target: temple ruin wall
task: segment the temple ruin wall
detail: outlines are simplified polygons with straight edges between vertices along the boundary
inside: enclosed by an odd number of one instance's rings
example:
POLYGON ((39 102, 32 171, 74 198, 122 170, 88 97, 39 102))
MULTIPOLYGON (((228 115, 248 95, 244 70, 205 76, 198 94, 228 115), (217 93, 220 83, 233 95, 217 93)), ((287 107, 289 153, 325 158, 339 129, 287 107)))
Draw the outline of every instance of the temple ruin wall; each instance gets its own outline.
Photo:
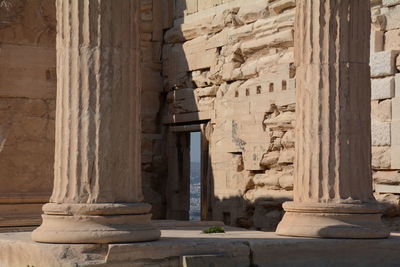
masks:
MULTIPOLYGON (((154 218, 180 219, 187 215, 187 203, 180 198, 187 197, 186 186, 181 184, 179 168, 169 162, 180 158, 174 149, 188 140, 176 133, 178 127, 200 127, 208 144, 207 187, 208 206, 204 216, 214 220, 221 220, 228 224, 272 230, 282 217, 281 203, 292 198, 293 179, 295 95, 293 41, 295 0, 140 0, 141 8, 142 91, 142 177, 145 200, 153 205, 154 218)), ((40 206, 47 201, 52 188, 54 153, 54 119, 56 86, 55 29, 55 15, 54 0, 11 0, 12 6, 0 6, 0 134, 1 138, 0 165, 0 226, 39 225, 40 206)), ((374 183, 377 199, 387 204, 385 219, 396 229, 400 212, 400 55, 400 0, 373 0, 372 4, 371 59, 372 95, 372 162, 374 183)))

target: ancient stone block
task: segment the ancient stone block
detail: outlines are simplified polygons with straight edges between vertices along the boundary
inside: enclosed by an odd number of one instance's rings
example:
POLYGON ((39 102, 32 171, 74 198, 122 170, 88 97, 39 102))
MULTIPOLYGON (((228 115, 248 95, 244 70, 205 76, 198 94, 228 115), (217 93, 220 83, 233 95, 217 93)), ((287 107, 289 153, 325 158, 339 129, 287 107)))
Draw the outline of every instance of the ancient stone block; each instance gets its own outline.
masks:
POLYGON ((280 32, 262 38, 250 40, 242 43, 241 48, 243 55, 248 56, 260 50, 268 47, 281 46, 287 47, 293 45, 293 30, 288 30, 280 32))
MULTIPOLYGON (((391 160, 391 155, 395 155, 396 154, 390 151, 396 148, 395 147, 395 146, 390 147, 388 146, 381 146, 383 147, 376 146, 372 146, 372 167, 375 169, 389 169, 391 166, 391 162, 394 163, 391 160)), ((400 150, 400 145, 399 148, 400 150)), ((397 167, 392 167, 395 168, 397 167)))
POLYGON ((272 151, 263 155, 263 157, 260 163, 260 165, 267 168, 271 168, 273 166, 277 164, 280 155, 279 151, 272 151))
POLYGON ((400 175, 399 171, 378 171, 373 173, 373 181, 376 183, 380 184, 399 185, 400 183, 400 175))
POLYGON ((384 35, 383 31, 371 31, 371 35, 370 50, 371 54, 373 53, 382 51, 384 47, 384 35))
POLYGON ((375 100, 371 102, 371 115, 373 120, 381 122, 390 122, 392 118, 392 104, 391 106, 392 101, 391 99, 387 99, 382 101, 378 100, 375 100))
POLYGON ((372 120, 371 127, 371 137, 372 145, 375 146, 383 146, 390 145, 391 143, 391 127, 390 123, 384 123, 373 121, 372 120))
POLYGON ((198 1, 198 10, 200 11, 208 9, 216 6, 222 4, 222 0, 202 0, 198 1))
MULTIPOLYGON (((396 97, 400 97, 400 73, 399 73, 395 75, 395 91, 394 96, 396 97)), ((399 59, 400 57, 400 56, 398 57, 399 59)))
POLYGON ((400 97, 397 97, 392 99, 392 106, 391 110, 392 112, 392 116, 391 116, 393 121, 400 121, 400 97))
POLYGON ((371 99, 374 100, 385 99, 392 98, 394 95, 394 78, 395 77, 391 76, 389 77, 373 79, 371 81, 371 99))
POLYGON ((55 100, 37 100, 18 98, 2 98, 0 101, 0 140, 1 145, 0 158, 0 163, 1 177, 5 178, 0 180, 0 203, 8 202, 6 203, 18 203, 20 199, 25 199, 29 203, 30 199, 36 203, 43 203, 49 198, 53 183, 54 145, 54 117, 49 117, 49 114, 53 114, 55 105, 49 103, 55 100))
POLYGON ((400 55, 398 55, 396 59, 396 60, 395 64, 398 71, 400 71, 400 55))
MULTIPOLYGON (((391 144, 394 145, 400 145, 400 121, 392 121, 391 126, 391 144)), ((400 157, 400 155, 397 156, 400 157)))
MULTIPOLYGON (((391 148, 391 159, 390 163, 392 164, 389 166, 393 169, 400 169, 400 145, 392 145, 391 148)), ((385 161, 385 165, 387 165, 386 163, 385 161)))
POLYGON ((278 189, 279 187, 279 177, 281 173, 279 171, 273 170, 268 170, 263 174, 257 174, 253 177, 253 181, 255 185, 260 186, 266 186, 270 188, 274 188, 278 189))
POLYGON ((392 30, 388 31, 385 33, 385 37, 384 46, 385 50, 400 50, 400 29, 395 29, 397 30, 392 30))
POLYGON ((385 51, 374 53, 371 54, 370 59, 371 73, 371 77, 378 77, 392 75, 395 73, 395 60, 398 53, 394 51, 390 50, 391 51, 385 51))
POLYGON ((284 149, 283 151, 282 149, 278 162, 280 164, 292 164, 294 161, 295 152, 294 149, 284 149))
POLYGON ((294 179, 293 173, 286 173, 279 177, 279 186, 284 189, 287 190, 291 190, 293 189, 293 185, 294 179))
POLYGON ((251 23, 257 20, 257 19, 264 18, 268 16, 269 12, 267 9, 268 5, 267 1, 261 0, 253 0, 250 4, 246 2, 241 6, 239 12, 237 13, 237 17, 242 23, 246 24, 251 23))
POLYGON ((400 0, 382 0, 382 5, 390 7, 390 6, 394 6, 400 4, 400 0))
POLYGON ((0 47, 0 81, 0 96, 5 97, 16 97, 39 98, 50 99, 55 98, 56 90, 56 72, 55 68, 56 64, 55 48, 51 48, 19 45, 8 45, 2 44, 0 47))
POLYGON ((273 11, 274 12, 270 12, 275 15, 279 14, 288 9, 293 8, 294 8, 296 4, 295 5, 295 0, 279 0, 281 1, 276 1, 270 4, 269 9, 273 11))
POLYGON ((384 14, 386 18, 386 30, 389 30, 396 29, 400 28, 400 5, 398 5, 388 9, 384 14))
MULTIPOLYGON (((54 48, 56 32, 56 21, 55 2, 54 0, 32 1, 2 1, 1 11, 0 34, 0 43, 5 44, 28 45, 54 48), (6 7, 7 2, 11 3, 6 7)), ((25 58, 29 61, 29 56, 25 58)))

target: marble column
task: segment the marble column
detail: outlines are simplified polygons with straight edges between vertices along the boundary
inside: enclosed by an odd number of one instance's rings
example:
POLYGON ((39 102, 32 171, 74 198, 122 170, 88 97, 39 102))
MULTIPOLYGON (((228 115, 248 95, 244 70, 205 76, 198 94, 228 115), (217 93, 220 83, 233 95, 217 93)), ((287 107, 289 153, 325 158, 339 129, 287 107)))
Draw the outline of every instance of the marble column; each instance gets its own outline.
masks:
POLYGON ((43 224, 32 233, 32 239, 39 242, 62 243, 102 243, 131 242, 159 239, 160 231, 151 225, 150 205, 142 202, 140 166, 140 83, 139 62, 140 58, 139 41, 139 0, 76 0, 72 1, 56 0, 57 17, 57 96, 56 119, 55 171, 54 187, 50 202, 43 206, 43 224))
POLYGON ((370 7, 369 1, 363 0, 298 0, 296 8, 295 39, 296 87, 297 100, 296 107, 296 147, 294 201, 284 203, 285 214, 276 231, 281 235, 313 237, 342 238, 383 238, 389 235, 388 229, 382 224, 380 210, 373 196, 372 189, 371 166, 370 71, 369 67, 370 7))

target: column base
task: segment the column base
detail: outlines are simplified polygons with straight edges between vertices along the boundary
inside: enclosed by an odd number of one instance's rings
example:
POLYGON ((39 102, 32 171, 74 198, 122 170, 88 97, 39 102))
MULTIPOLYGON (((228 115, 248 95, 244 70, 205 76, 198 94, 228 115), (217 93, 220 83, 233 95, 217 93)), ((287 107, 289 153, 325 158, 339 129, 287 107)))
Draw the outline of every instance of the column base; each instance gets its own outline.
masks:
POLYGON ((335 238, 387 238, 390 234, 389 229, 381 222, 381 208, 376 204, 342 204, 304 203, 287 202, 282 205, 286 212, 282 220, 279 224, 276 231, 278 235, 302 237, 335 238))
POLYGON ((52 243, 64 243, 68 244, 79 243, 115 243, 136 242, 157 240, 160 236, 160 231, 155 227, 151 225, 151 215, 150 213, 151 205, 144 203, 77 204, 61 204, 49 203, 43 206, 43 222, 41 226, 32 232, 32 240, 39 242, 52 243))

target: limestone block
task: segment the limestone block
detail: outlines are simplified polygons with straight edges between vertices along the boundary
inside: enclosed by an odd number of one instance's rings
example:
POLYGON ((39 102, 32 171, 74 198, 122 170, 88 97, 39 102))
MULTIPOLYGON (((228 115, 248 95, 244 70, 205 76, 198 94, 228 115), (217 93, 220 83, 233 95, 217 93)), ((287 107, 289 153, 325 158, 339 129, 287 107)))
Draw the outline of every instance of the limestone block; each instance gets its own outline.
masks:
POLYGON ((242 43, 241 48, 242 52, 244 56, 249 56, 254 53, 260 50, 265 48, 279 46, 284 47, 288 47, 293 46, 293 30, 287 30, 285 31, 279 32, 262 38, 246 41, 242 43))
POLYGON ((392 118, 392 104, 391 106, 392 101, 391 99, 387 99, 382 101, 378 100, 373 100, 371 103, 371 114, 372 120, 374 120, 380 122, 390 122, 392 118))
POLYGON ((292 127, 292 123, 295 119, 295 113, 293 112, 284 112, 273 118, 266 118, 268 119, 264 120, 264 124, 269 127, 282 128, 284 129, 288 127, 290 128, 292 127))
POLYGON ((383 14, 373 14, 371 18, 372 22, 371 27, 372 30, 385 31, 386 29, 386 16, 383 14))
POLYGON ((281 174, 281 172, 274 170, 268 170, 263 174, 256 174, 253 178, 253 183, 257 186, 267 186, 269 189, 274 188, 278 189, 279 187, 279 177, 281 174))
POLYGON ((39 47, 20 45, 9 45, 1 44, 0 47, 0 97, 17 97, 38 98, 51 99, 55 98, 56 92, 56 57, 55 48, 39 47))
POLYGON ((387 50, 400 50, 400 29, 395 29, 397 30, 391 30, 386 32, 385 34, 384 49, 387 50))
POLYGON ((186 4, 186 9, 184 11, 184 15, 187 15, 195 13, 198 11, 198 0, 185 0, 186 4))
POLYGON ((216 60, 218 54, 216 48, 210 49, 206 49, 206 47, 208 36, 201 36, 199 37, 184 43, 182 47, 183 48, 184 56, 186 60, 188 68, 190 71, 209 68, 213 65, 216 60))
POLYGON ((204 51, 204 53, 200 53, 200 54, 196 53, 192 54, 186 54, 187 61, 189 70, 194 71, 192 70, 206 69, 210 68, 216 62, 218 54, 216 49, 209 49, 204 51))
POLYGON ((229 29, 228 35, 228 39, 229 43, 237 43, 242 40, 246 39, 253 35, 253 30, 254 24, 249 24, 237 28, 233 28, 229 29))
POLYGON ((267 1, 263 0, 253 0, 250 5, 248 2, 244 2, 244 3, 240 8, 239 12, 237 13, 237 17, 242 23, 247 24, 251 23, 259 19, 267 17, 269 14, 267 1))
POLYGON ((204 16, 197 20, 193 21, 189 23, 183 23, 183 20, 175 21, 174 27, 166 31, 164 38, 166 43, 177 43, 182 42, 196 38, 203 35, 207 35, 211 29, 211 25, 214 15, 210 15, 204 16))
MULTIPOLYGON (((399 73, 395 75, 395 92, 394 96, 396 97, 400 97, 400 73, 399 73)), ((398 57, 399 59, 400 57, 400 56, 398 57)))
POLYGON ((272 3, 269 8, 269 9, 274 12, 270 12, 275 15, 277 15, 288 9, 293 8, 296 6, 295 0, 280 0, 272 3))
POLYGON ((206 49, 208 49, 220 47, 225 46, 228 42, 228 37, 229 29, 225 29, 220 32, 208 38, 206 45, 206 49))
POLYGON ((295 13, 293 8, 292 10, 288 10, 288 11, 276 16, 271 16, 265 19, 261 19, 257 20, 254 24, 254 27, 253 34, 257 36, 262 36, 269 35, 276 32, 286 30, 294 27, 294 21, 295 13))
POLYGON ((371 31, 370 52, 371 54, 377 52, 383 51, 384 45, 384 35, 383 31, 371 31))
MULTIPOLYGON (((391 126, 391 144, 394 145, 400 145, 400 121, 392 121, 391 126)), ((400 157, 400 154, 397 156, 400 157)))
POLYGON ((390 50, 391 51, 385 51, 374 53, 371 54, 370 59, 371 73, 371 77, 378 77, 392 75, 395 73, 395 60, 398 53, 394 51, 390 50))
POLYGON ((386 99, 394 97, 394 78, 395 77, 391 76, 390 77, 380 78, 371 80, 371 99, 373 100, 386 99))
POLYGON ((400 169, 400 145, 392 145, 391 148, 391 169, 400 169))
POLYGON ((400 55, 398 55, 396 59, 396 60, 395 64, 398 71, 400 71, 400 55))
POLYGON ((217 93, 219 87, 217 86, 208 86, 210 87, 199 88, 195 89, 195 92, 197 96, 201 98, 204 97, 215 97, 217 93))
POLYGON ((191 72, 192 77, 192 81, 194 82, 196 86, 200 88, 202 87, 206 87, 210 85, 211 83, 211 82, 208 77, 208 72, 199 70, 191 72))
MULTIPOLYGON (((26 45, 38 46, 53 48, 55 44, 56 30, 56 19, 55 2, 54 0, 32 1, 19 1, 13 0, 11 1, 1 1, 0 17, 2 18, 0 24, 0 43, 3 44, 26 45), (6 9, 4 5, 8 2, 11 3, 6 9)), ((25 59, 29 60, 29 56, 25 59)))
POLYGON ((295 150, 293 149, 285 149, 283 150, 282 150, 279 158, 278 163, 283 165, 292 164, 294 162, 295 150))
POLYGON ((276 165, 278 161, 280 154, 280 152, 278 151, 272 151, 263 155, 262 159, 260 163, 261 166, 267 168, 271 168, 271 167, 276 165))
MULTIPOLYGON (((390 146, 385 146, 381 147, 377 146, 372 146, 372 167, 375 169, 387 169, 391 167, 391 162, 394 163, 391 160, 391 150, 393 150, 397 146, 388 147, 390 146)), ((397 167, 393 167, 391 168, 395 168, 397 167)), ((399 148, 400 150, 400 145, 399 148)))
POLYGON ((373 173, 373 180, 375 183, 382 184, 396 185, 400 185, 400 175, 399 171, 378 171, 373 173))
POLYGON ((200 11, 208 9, 219 5, 222 4, 222 0, 202 0, 198 1, 198 10, 200 11))
POLYGON ((244 199, 247 200, 252 203, 264 200, 266 200, 284 202, 285 200, 289 200, 293 199, 293 193, 292 191, 282 190, 271 190, 261 187, 257 187, 255 188, 247 191, 244 196, 244 199))
POLYGON ((290 148, 294 148, 295 144, 295 135, 294 130, 290 130, 286 132, 282 138, 281 143, 284 148, 288 149, 290 148))
POLYGON ((293 173, 287 172, 286 173, 279 177, 279 186, 284 189, 287 190, 293 190, 293 188, 294 178, 293 173))
POLYGON ((389 30, 396 29, 400 28, 400 5, 397 5, 397 6, 389 8, 388 12, 385 13, 386 21, 386 30, 389 30))
POLYGON ((4 179, 0 179, 0 203, 4 203, 4 199, 10 203, 19 203, 23 199, 27 202, 31 201, 35 203, 46 201, 51 193, 53 182, 54 148, 54 117, 50 114, 54 114, 55 105, 53 100, 38 100, 23 98, 0 98, 0 141, 1 145, 0 156, 0 176, 4 179))
POLYGON ((385 6, 392 6, 400 4, 400 0, 382 0, 382 5, 385 6))
POLYGON ((261 170, 263 169, 260 165, 261 160, 263 156, 267 151, 268 149, 267 144, 263 143, 246 143, 244 146, 243 158, 244 164, 244 169, 247 170, 261 170))
POLYGON ((392 109, 391 107, 392 115, 392 120, 395 121, 400 121, 400 97, 397 97, 392 99, 392 109))
POLYGON ((372 145, 375 146, 383 146, 390 145, 391 143, 391 127, 390 123, 373 121, 371 123, 371 137, 372 145))

